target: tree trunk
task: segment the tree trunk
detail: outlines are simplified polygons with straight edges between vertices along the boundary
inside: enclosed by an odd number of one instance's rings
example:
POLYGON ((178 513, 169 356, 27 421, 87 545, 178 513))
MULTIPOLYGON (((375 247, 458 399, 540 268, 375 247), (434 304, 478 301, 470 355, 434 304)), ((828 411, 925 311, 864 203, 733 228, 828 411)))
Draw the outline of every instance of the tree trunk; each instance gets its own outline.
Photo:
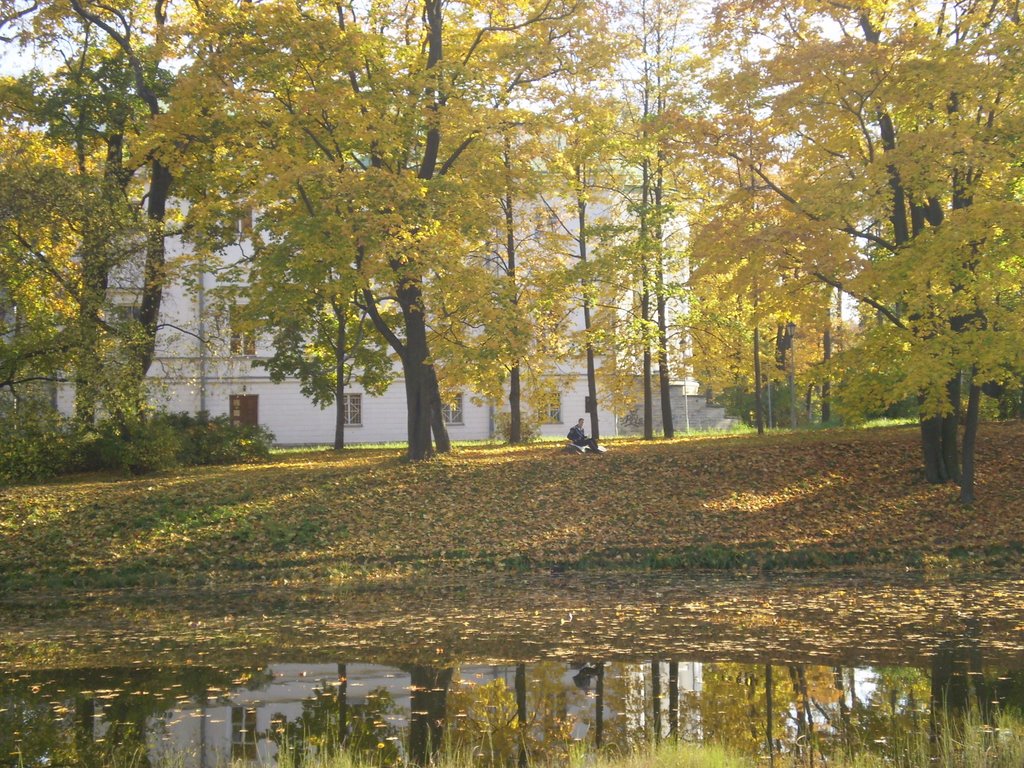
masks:
MULTIPOLYGON (((821 388, 821 422, 826 425, 830 423, 831 419, 831 379, 827 373, 823 380, 821 388)), ((823 360, 827 368, 832 356, 832 334, 831 311, 830 309, 827 316, 823 337, 823 360)))
MULTIPOLYGON (((596 381, 596 373, 593 346, 588 342, 587 347, 587 377, 588 395, 590 406, 591 435, 595 441, 600 439, 599 420, 598 411, 596 381)), ((585 306, 585 323, 589 328, 589 308, 585 306)))
POLYGON ((922 443, 922 455, 926 482, 936 484, 944 483, 950 480, 943 460, 942 447, 942 417, 930 417, 921 419, 920 428, 922 443))
MULTIPOLYGON (((663 153, 659 150, 654 177, 653 197, 656 217, 652 228, 655 243, 656 263, 655 285, 656 289, 656 307, 658 331, 658 353, 659 383, 663 430, 664 438, 674 438, 674 428, 670 392, 670 376, 668 354, 667 302, 664 271, 664 231, 662 222, 664 189, 663 164, 663 153)), ((659 86, 657 102, 659 115, 663 110, 663 97, 659 86)))
POLYGON ((334 450, 342 450, 345 446, 345 375, 344 366, 346 354, 346 311, 335 308, 334 313, 338 323, 335 348, 336 383, 335 388, 335 423, 334 450))
MULTIPOLYGON (((600 439, 600 434, 597 398, 595 354, 590 336, 591 328, 591 314, 589 286, 584 284, 583 304, 584 324, 586 343, 587 377, 587 387, 590 406, 590 416, 591 436, 596 440, 600 439)), ((579 257, 582 262, 586 263, 588 259, 587 212, 587 203, 584 197, 577 195, 576 205, 577 211, 579 257)), ((583 189, 584 171, 582 166, 576 165, 575 174, 579 189, 583 189)))
POLYGON ((446 715, 448 691, 453 675, 453 669, 417 665, 410 668, 410 697, 409 754, 411 763, 416 766, 425 767, 432 762, 431 758, 441 746, 446 715))
POLYGON ((972 372, 962 449, 963 457, 962 473, 960 482, 961 491, 959 500, 961 504, 968 505, 972 504, 975 499, 974 487, 975 465, 975 451, 977 432, 980 419, 980 405, 981 389, 974 379, 974 372, 972 372))
POLYGON ((512 367, 510 374, 509 399, 510 413, 509 438, 509 443, 514 445, 523 443, 521 421, 521 398, 520 367, 518 364, 512 367))
MULTIPOLYGON (((506 251, 506 279, 510 282, 512 311, 518 315, 519 309, 517 278, 517 245, 515 237, 515 202, 513 197, 512 151, 510 138, 506 135, 503 159, 506 176, 505 194, 502 203, 505 221, 506 251)), ((523 442, 522 429, 520 366, 518 360, 511 368, 510 377, 509 400, 510 412, 509 443, 515 445, 523 442)), ((514 354, 518 355, 521 350, 515 349, 514 354)))
MULTIPOLYGON (((431 440, 432 433, 439 452, 450 451, 450 440, 443 422, 440 393, 436 372, 430 363, 425 320, 422 314, 422 292, 419 284, 413 279, 400 278, 396 290, 396 298, 402 313, 405 336, 404 341, 395 333, 381 315, 377 306, 377 299, 369 289, 363 289, 365 308, 378 332, 386 339, 401 361, 406 391, 407 410, 408 460, 417 461, 429 458, 434 455, 434 445, 431 440)), ((392 269, 398 271, 399 265, 392 263, 392 269)))
POLYGON ((652 440, 654 436, 653 429, 653 409, 652 368, 652 358, 650 346, 646 341, 643 356, 643 378, 644 436, 644 440, 652 440))
POLYGON ((418 461, 430 458, 434 455, 433 445, 431 437, 432 421, 432 409, 426 377, 425 365, 420 364, 403 365, 404 371, 407 405, 407 421, 408 437, 407 460, 418 461))
POLYGON ((411 462, 430 458, 435 453, 430 434, 443 437, 437 449, 444 452, 446 432, 441 413, 440 395, 435 372, 428 360, 428 350, 425 320, 420 309, 422 298, 419 286, 411 281, 404 281, 398 292, 398 300, 403 314, 406 336, 402 361, 407 396, 408 446, 407 457, 411 462))
POLYGON ((661 689, 661 666, 660 661, 651 661, 652 690, 652 724, 654 735, 654 743, 660 743, 662 736, 662 712, 661 689))
POLYGON ((770 765, 774 766, 774 739, 773 732, 774 702, 774 695, 773 669, 771 664, 767 664, 765 670, 766 728, 766 740, 769 756, 770 765))
POLYGON ((140 304, 140 322, 144 332, 143 341, 138 352, 138 373, 141 381, 148 372, 154 358, 163 286, 165 278, 164 272, 166 247, 163 223, 166 215, 166 207, 172 183, 172 173, 158 159, 151 163, 151 175, 147 201, 147 216, 150 228, 147 239, 143 289, 140 304))
POLYGON ((927 482, 937 484, 953 481, 959 483, 961 478, 960 458, 957 444, 958 440, 958 417, 956 412, 960 397, 959 375, 949 381, 946 388, 954 413, 944 417, 936 416, 921 419, 920 426, 925 477, 927 482))
POLYGON ((670 397, 670 378, 667 343, 667 333, 666 302, 664 296, 658 296, 657 304, 659 335, 658 362, 661 407, 664 437, 670 438, 674 437, 673 415, 670 397))
POLYGON ((339 666, 339 683, 336 696, 338 704, 338 746, 342 747, 348 743, 348 707, 347 684, 347 665, 342 662, 339 666))
POLYGON ((760 336, 759 327, 755 325, 753 338, 754 352, 755 403, 755 422, 758 435, 764 435, 764 424, 761 380, 762 382, 760 347, 760 336))
MULTIPOLYGON (((640 291, 640 300, 642 360, 643 410, 644 425, 642 434, 645 440, 653 440, 653 408, 651 344, 649 338, 649 327, 651 318, 650 265, 650 226, 651 182, 650 161, 646 159, 642 162, 641 204, 639 225, 640 291)), ((650 95, 645 92, 644 116, 648 113, 647 99, 650 95)))
POLYGON ((947 382, 947 392, 952 409, 952 413, 942 418, 942 457, 948 475, 955 482, 959 483, 961 478, 960 461, 958 446, 959 419, 962 411, 961 402, 961 381, 959 373, 947 382))
POLYGON ((433 437, 437 453, 447 453, 451 451, 451 441, 443 419, 442 403, 439 384, 435 369, 432 364, 426 367, 426 382, 428 386, 433 437))
POLYGON ((527 739, 527 719, 528 715, 527 704, 527 685, 526 666, 523 662, 516 665, 515 678, 515 689, 517 709, 518 755, 518 768, 526 768, 529 762, 527 739))
POLYGON ((678 740, 679 713, 678 709, 679 699, 679 689, 678 684, 679 662, 674 661, 669 663, 669 683, 668 688, 669 704, 669 736, 674 739, 678 740))
POLYGON ((839 696, 839 705, 840 725, 839 730, 842 741, 844 753, 848 761, 853 762, 853 731, 851 715, 851 707, 847 702, 846 691, 842 667, 836 666, 833 671, 835 686, 839 696))

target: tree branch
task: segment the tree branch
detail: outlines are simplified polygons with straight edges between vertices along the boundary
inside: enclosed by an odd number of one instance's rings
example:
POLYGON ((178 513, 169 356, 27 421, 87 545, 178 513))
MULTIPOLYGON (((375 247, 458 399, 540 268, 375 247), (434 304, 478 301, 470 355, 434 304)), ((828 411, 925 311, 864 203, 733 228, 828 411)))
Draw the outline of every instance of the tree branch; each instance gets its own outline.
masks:
POLYGON ((864 304, 870 306, 884 316, 897 327, 903 329, 907 327, 900 317, 893 312, 893 311, 876 300, 866 296, 858 295, 844 286, 842 282, 835 278, 832 278, 818 271, 809 273, 822 282, 835 288, 864 304))

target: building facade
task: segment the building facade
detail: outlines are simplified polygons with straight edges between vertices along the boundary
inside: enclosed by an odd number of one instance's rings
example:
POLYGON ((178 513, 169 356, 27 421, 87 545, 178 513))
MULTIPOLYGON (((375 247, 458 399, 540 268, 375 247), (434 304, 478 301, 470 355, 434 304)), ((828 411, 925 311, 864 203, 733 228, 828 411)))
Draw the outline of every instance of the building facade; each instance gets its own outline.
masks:
MULTIPOLYGON (((202 273, 192 282, 172 280, 164 290, 155 358, 147 375, 151 402, 156 407, 170 412, 207 413, 212 417, 227 416, 235 423, 257 424, 270 429, 279 445, 326 445, 334 442, 337 406, 345 412, 345 443, 403 442, 407 440, 407 416, 404 381, 399 373, 383 395, 370 395, 357 385, 350 386, 341 405, 322 409, 302 393, 298 378, 275 383, 259 362, 274 355, 269 335, 238 332, 232 328, 230 305, 225 307, 223 291, 231 285, 218 279, 219 267, 247 258, 247 241, 242 238, 237 246, 223 254, 224 263, 202 273)), ((587 384, 583 361, 568 361, 554 367, 550 373, 551 395, 546 395, 543 413, 537 415, 539 436, 562 437, 585 412, 587 384)), ((496 437, 500 406, 492 403, 466 389, 443 409, 451 440, 484 440, 496 437)), ((138 276, 127 273, 116 277, 109 295, 113 312, 124 318, 137 314, 140 295, 138 276)), ((168 243, 168 264, 186 264, 191 258, 187 245, 178 237, 168 243)), ((57 406, 64 414, 74 411, 74 387, 68 383, 57 388, 57 406)), ((617 419, 614 412, 603 408, 599 412, 603 436, 615 435, 617 419)))

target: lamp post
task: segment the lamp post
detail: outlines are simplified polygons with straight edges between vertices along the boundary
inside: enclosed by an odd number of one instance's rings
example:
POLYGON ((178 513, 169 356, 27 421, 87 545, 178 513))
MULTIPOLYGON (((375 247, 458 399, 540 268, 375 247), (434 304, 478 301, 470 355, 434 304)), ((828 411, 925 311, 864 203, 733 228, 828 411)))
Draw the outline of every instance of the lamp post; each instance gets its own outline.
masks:
POLYGON ((796 430, 797 426, 796 396, 795 383, 795 370, 796 366, 795 349, 795 335, 796 325, 792 321, 787 324, 787 330, 789 338, 790 356, 790 364, 788 374, 791 405, 790 421, 791 420, 791 429, 796 430))

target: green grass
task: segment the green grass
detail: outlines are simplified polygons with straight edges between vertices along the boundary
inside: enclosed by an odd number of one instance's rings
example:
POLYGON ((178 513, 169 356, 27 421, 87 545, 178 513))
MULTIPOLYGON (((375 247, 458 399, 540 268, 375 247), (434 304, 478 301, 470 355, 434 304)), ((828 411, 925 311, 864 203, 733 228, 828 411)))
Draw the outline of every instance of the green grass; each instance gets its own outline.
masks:
MULTIPOLYGON (((937 739, 933 743, 926 729, 886 745, 884 751, 863 751, 853 756, 836 755, 823 762, 817 754, 813 765, 829 765, 835 768, 1020 768, 1024 763, 1024 721, 1018 713, 998 712, 988 724, 974 710, 962 716, 946 717, 937 739)), ((659 745, 650 745, 625 754, 594 750, 581 743, 571 745, 567 758, 530 762, 531 768, 754 768, 770 764, 766 756, 748 756, 717 743, 697 744, 666 741, 659 745)), ((276 760, 279 768, 413 768, 407 757, 399 757, 397 763, 387 763, 345 750, 325 749, 300 755, 283 745, 276 760)), ((489 752, 464 748, 439 752, 433 762, 434 768, 490 768, 510 764, 514 756, 492 757, 499 762, 489 762, 482 757, 489 752)), ((99 768, 142 768, 142 755, 134 751, 127 755, 109 755, 99 768)), ((809 765, 807 754, 781 753, 773 756, 773 765, 779 768, 804 768, 809 765)), ((172 755, 155 762, 151 768, 180 768, 188 763, 187 755, 172 755)), ((255 764, 235 760, 218 764, 212 768, 249 768, 255 764)))

